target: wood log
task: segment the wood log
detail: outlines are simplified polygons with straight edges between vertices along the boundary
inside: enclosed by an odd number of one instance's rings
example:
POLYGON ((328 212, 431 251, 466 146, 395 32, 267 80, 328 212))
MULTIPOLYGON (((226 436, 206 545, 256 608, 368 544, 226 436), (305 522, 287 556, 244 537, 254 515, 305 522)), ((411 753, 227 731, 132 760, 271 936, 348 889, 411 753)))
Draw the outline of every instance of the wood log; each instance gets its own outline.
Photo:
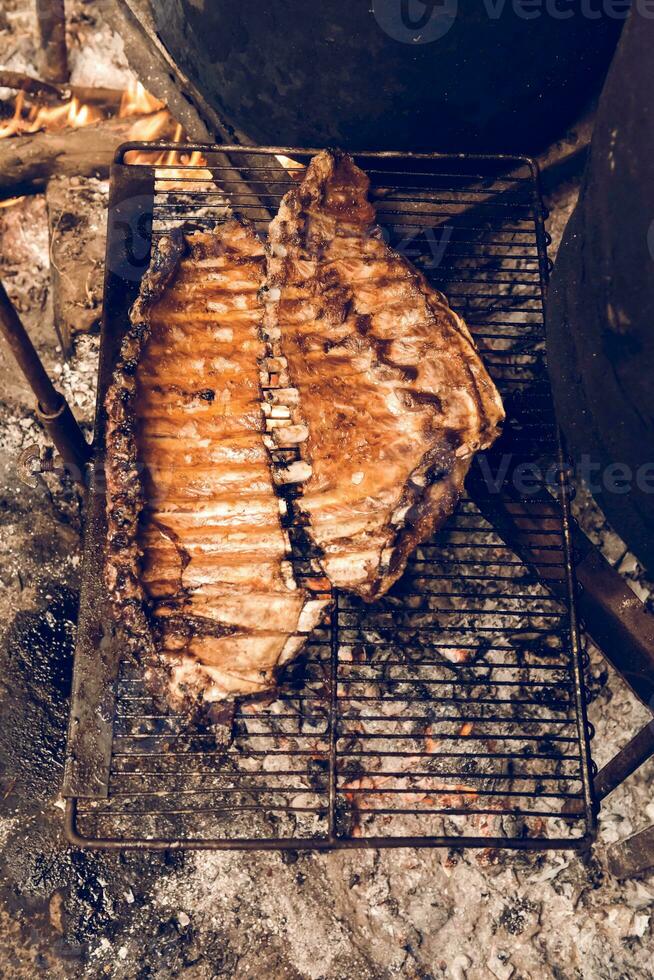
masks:
POLYGON ((23 92, 30 97, 36 97, 49 103, 69 102, 75 96, 80 103, 92 105, 113 112, 119 109, 124 93, 122 89, 67 84, 62 85, 39 79, 21 72, 0 69, 0 88, 8 88, 23 92))
POLYGON ((8 138, 0 141, 0 200, 26 193, 38 193, 44 189, 49 179, 55 175, 95 177, 107 177, 113 156, 117 147, 129 137, 132 126, 138 117, 121 119, 110 119, 78 129, 64 129, 8 138))
POLYGON ((65 30, 65 17, 64 0, 35 0, 36 13, 40 45, 41 72, 48 81, 65 82, 69 76, 65 30))
POLYGON ((49 247, 54 320, 55 328, 65 356, 70 355, 74 334, 90 331, 98 325, 101 308, 103 272, 106 235, 106 213, 108 197, 108 184, 95 178, 58 176, 49 181, 46 191, 50 249, 49 247))

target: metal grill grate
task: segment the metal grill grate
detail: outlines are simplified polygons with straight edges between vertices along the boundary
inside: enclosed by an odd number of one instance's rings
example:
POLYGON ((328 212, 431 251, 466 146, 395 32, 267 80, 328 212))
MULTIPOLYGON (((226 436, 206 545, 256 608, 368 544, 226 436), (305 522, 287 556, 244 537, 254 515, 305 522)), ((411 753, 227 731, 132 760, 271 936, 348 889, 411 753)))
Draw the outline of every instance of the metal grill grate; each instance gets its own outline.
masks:
MULTIPOLYGON (((535 168, 528 159, 362 153, 356 160, 370 174, 379 220, 391 244, 412 258, 465 318, 506 403, 506 435, 473 467, 466 497, 438 537, 417 549, 402 580, 374 606, 338 594, 330 624, 314 631, 301 658, 288 667, 277 690, 267 698, 238 703, 231 725, 193 726, 185 718, 162 712, 143 685, 140 667, 117 656, 117 678, 90 703, 84 676, 98 677, 97 633, 81 625, 67 775, 69 835, 75 842, 108 846, 310 847, 427 845, 537 847, 583 846, 593 834, 595 810, 590 787, 590 755, 568 545, 567 502, 555 478, 551 494, 536 482, 536 472, 556 474, 560 454, 545 365, 542 300, 547 271, 546 244, 535 168), (114 716, 98 737, 87 717, 99 711, 114 716)), ((129 144, 141 162, 124 164, 125 149, 112 176, 105 325, 100 391, 102 397, 127 310, 147 262, 149 238, 180 222, 208 228, 231 206, 265 234, 270 213, 295 178, 279 161, 279 153, 302 165, 310 151, 249 149, 246 167, 237 148, 202 149, 206 161, 194 167, 171 163, 154 166, 142 154, 152 146, 129 144)), ((85 574, 98 558, 97 541, 85 574)))

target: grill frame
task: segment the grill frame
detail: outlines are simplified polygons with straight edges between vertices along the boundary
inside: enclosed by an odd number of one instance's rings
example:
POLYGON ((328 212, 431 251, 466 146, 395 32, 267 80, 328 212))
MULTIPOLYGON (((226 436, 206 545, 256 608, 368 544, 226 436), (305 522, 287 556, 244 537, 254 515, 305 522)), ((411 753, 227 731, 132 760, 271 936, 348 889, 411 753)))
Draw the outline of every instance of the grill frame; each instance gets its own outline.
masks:
MULTIPOLYGON (((70 732, 64 783, 67 839, 82 847, 154 849, 180 848, 294 850, 397 846, 498 847, 516 849, 585 849, 595 836, 597 807, 592 792, 591 731, 586 718, 582 655, 575 604, 575 588, 570 539, 570 512, 565 478, 558 482, 559 509, 554 509, 550 495, 537 497, 537 509, 531 508, 530 532, 519 531, 513 554, 523 558, 521 546, 537 557, 529 563, 539 569, 543 577, 556 579, 552 601, 566 600, 569 667, 579 766, 576 820, 583 821, 583 832, 576 837, 513 837, 473 834, 343 836, 337 832, 336 807, 339 793, 336 719, 339 714, 338 604, 333 614, 330 645, 328 825, 326 835, 306 837, 284 836, 262 838, 170 836, 126 838, 117 834, 90 835, 79 825, 87 800, 108 798, 116 720, 115 692, 119 655, 111 643, 111 627, 101 587, 102 543, 104 539, 103 444, 103 399, 120 339, 116 328, 135 294, 140 277, 125 259, 136 238, 148 239, 139 226, 148 199, 154 204, 155 167, 124 163, 128 152, 201 152, 221 161, 210 168, 219 175, 228 172, 237 195, 252 189, 252 158, 265 157, 274 175, 287 175, 273 159, 278 155, 305 160, 318 150, 290 148, 247 148, 215 145, 127 143, 119 149, 112 175, 105 297, 96 421, 95 466, 88 507, 79 638, 76 652, 70 732), (560 526, 560 546, 546 544, 549 520, 560 526), (545 561, 547 547, 559 550, 562 560, 556 567, 545 561), (247 154, 248 166, 238 164, 247 154)), ((537 265, 537 281, 532 273, 523 284, 537 286, 538 323, 542 333, 543 304, 549 267, 537 168, 531 158, 514 156, 386 153, 363 152, 353 155, 369 171, 371 161, 378 161, 382 172, 390 164, 405 167, 404 176, 419 177, 424 166, 464 168, 451 176, 473 180, 466 168, 478 168, 480 181, 501 181, 499 174, 521 169, 527 172, 529 212, 533 219, 533 239, 536 252, 527 258, 537 265)), ((253 206, 265 221, 266 205, 272 203, 268 185, 253 196, 253 206)), ((553 445, 559 474, 565 473, 560 438, 555 427, 553 445)), ((505 284, 512 286, 521 272, 518 254, 518 266, 508 279, 498 279, 499 291, 489 297, 497 299, 505 284)), ((512 207, 506 187, 490 207, 512 207)), ((145 255, 139 265, 141 275, 148 263, 145 255)), ((440 280, 442 289, 450 296, 447 281, 440 280)), ((482 810, 464 808, 467 816, 482 810)), ((527 232, 500 232, 524 237, 527 232)), ((563 803, 558 816, 565 818, 563 803)), ((456 204, 463 205, 461 193, 456 204)))

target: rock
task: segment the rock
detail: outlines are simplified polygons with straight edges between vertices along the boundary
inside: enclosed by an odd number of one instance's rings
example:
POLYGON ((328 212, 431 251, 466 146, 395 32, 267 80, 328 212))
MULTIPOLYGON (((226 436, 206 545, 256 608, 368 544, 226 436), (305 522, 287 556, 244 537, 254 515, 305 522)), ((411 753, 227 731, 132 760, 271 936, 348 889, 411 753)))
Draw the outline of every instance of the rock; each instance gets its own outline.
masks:
POLYGON ((64 931, 63 918, 63 895, 61 891, 57 890, 52 895, 49 902, 49 915, 50 923, 56 931, 63 935, 64 931))
POLYGON ((508 953, 493 946, 491 950, 491 954, 486 963, 486 965, 491 974, 499 980, 508 980, 513 975, 515 968, 510 962, 508 953))
POLYGON ((449 968, 449 974, 453 980, 466 980, 467 975, 466 971, 470 969, 472 965, 472 962, 469 957, 464 954, 461 954, 455 958, 449 968))
POLYGON ((642 938, 648 930, 650 921, 650 914, 640 913, 635 915, 634 915, 630 931, 630 935, 642 938))

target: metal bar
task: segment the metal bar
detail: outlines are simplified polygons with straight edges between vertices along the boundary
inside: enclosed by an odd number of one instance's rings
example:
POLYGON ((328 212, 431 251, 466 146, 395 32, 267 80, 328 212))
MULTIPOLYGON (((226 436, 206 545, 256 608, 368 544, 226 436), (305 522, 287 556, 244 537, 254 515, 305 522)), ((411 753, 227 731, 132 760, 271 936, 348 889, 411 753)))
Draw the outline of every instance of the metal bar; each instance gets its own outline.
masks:
POLYGON ((612 845, 608 851, 608 864, 610 872, 616 877, 622 879, 635 877, 644 874, 654 867, 654 824, 646 829, 622 841, 612 845))
MULTIPOLYGON (((323 151, 323 147, 246 146, 239 144, 228 144, 163 141, 148 143, 141 141, 126 142, 117 152, 116 162, 120 162, 122 152, 134 149, 148 151, 159 149, 186 152, 199 151, 209 153, 234 153, 247 154, 254 157, 265 156, 269 157, 286 156, 294 159, 303 157, 308 159, 323 151)), ((352 151, 352 157, 359 158, 367 157, 374 160, 398 160, 435 162, 439 160, 463 162, 480 161, 501 165, 503 173, 508 166, 524 166, 530 168, 532 181, 535 166, 531 157, 515 154, 459 154, 428 152, 362 150, 352 151)), ((389 171, 382 169, 375 172, 382 175, 438 177, 439 173, 424 172, 413 169, 398 171, 389 171)), ((468 178, 489 179, 489 173, 484 175, 472 174, 463 174, 468 178)), ((175 169, 171 166, 167 169, 175 169)))
POLYGON ((122 652, 116 641, 104 586, 104 549, 106 538, 106 514, 103 446, 104 442, 104 397, 123 333, 129 321, 127 312, 138 290, 140 276, 149 263, 149 241, 142 217, 151 206, 153 185, 147 174, 127 177, 123 170, 113 174, 108 205, 108 229, 105 264, 105 287, 95 423, 95 457, 86 503, 87 516, 85 525, 82 588, 71 697, 71 710, 63 790, 64 797, 107 797, 111 764, 116 684, 122 652))
POLYGON ((0 280, 0 326, 12 352, 44 412, 51 413, 59 409, 62 397, 52 384, 17 312, 6 291, 4 285, 0 280))
POLYGON ((55 389, 17 312, 6 291, 4 285, 0 280, 0 329, 37 400, 37 415, 67 466, 77 481, 82 482, 84 468, 91 455, 91 450, 63 395, 55 389))
POLYGON ((598 800, 602 800, 621 784, 642 765, 654 755, 654 718, 644 726, 599 772, 595 778, 594 783, 595 793, 598 800))
POLYGON ((337 835, 336 818, 337 770, 337 748, 338 690, 338 633, 339 593, 335 592, 331 623, 330 672, 330 687, 329 691, 330 699, 329 730, 329 791, 328 832, 330 840, 335 840, 337 835))
MULTIPOLYGON (((131 840, 120 838, 89 838, 79 831, 77 819, 78 815, 75 801, 69 800, 66 805, 65 832, 69 842, 79 847, 107 850, 205 850, 328 850, 339 849, 417 847, 445 847, 496 848, 512 850, 585 850, 593 840, 587 833, 576 838, 552 838, 548 839, 487 837, 463 835, 459 837, 436 835, 428 838, 405 836, 342 838, 334 840, 316 837, 308 839, 299 838, 243 839, 189 838, 185 840, 136 838, 131 840)), ((556 816, 546 812, 545 817, 556 816)), ((496 810, 492 813, 503 813, 496 810)))
POLYGON ((66 41, 65 8, 64 0, 35 0, 36 15, 39 37, 41 72, 46 80, 52 82, 64 82, 68 80, 69 74, 66 41))
POLYGON ((654 617, 646 611, 643 604, 620 575, 588 540, 576 525, 573 539, 575 547, 580 550, 586 545, 586 554, 578 562, 576 568, 580 590, 578 600, 579 611, 585 627, 606 658, 617 671, 636 696, 650 708, 654 701, 654 617))
MULTIPOLYGON (((577 604, 583 625, 604 656, 619 673, 637 697, 646 705, 652 705, 654 697, 654 618, 616 570, 611 566, 587 537, 576 522, 570 519, 571 544, 577 556, 575 569, 578 587, 577 604)), ((559 517, 556 501, 544 490, 534 494, 532 503, 518 502, 506 494, 485 494, 477 483, 469 483, 468 489, 474 496, 482 512, 491 520, 510 546, 534 567, 542 581, 546 582, 558 596, 562 594, 564 567, 544 561, 541 525, 543 511, 549 510, 549 519, 556 521, 559 517), (538 508, 537 515, 530 519, 532 507, 538 508), (518 526, 515 517, 523 522, 518 526)))
MULTIPOLYGON (((560 477, 558 491, 562 513, 563 547, 565 558, 565 579, 568 603, 573 676, 575 681, 575 692, 580 759, 582 771, 587 828, 592 834, 596 830, 597 804, 593 794, 592 771, 586 703, 586 696, 577 609, 575 572, 574 567, 569 490, 565 475, 563 445, 559 436, 556 460, 560 477)), ((534 164, 533 202, 541 272, 541 296, 543 319, 545 315, 546 292, 549 274, 546 239, 538 171, 534 164)))

